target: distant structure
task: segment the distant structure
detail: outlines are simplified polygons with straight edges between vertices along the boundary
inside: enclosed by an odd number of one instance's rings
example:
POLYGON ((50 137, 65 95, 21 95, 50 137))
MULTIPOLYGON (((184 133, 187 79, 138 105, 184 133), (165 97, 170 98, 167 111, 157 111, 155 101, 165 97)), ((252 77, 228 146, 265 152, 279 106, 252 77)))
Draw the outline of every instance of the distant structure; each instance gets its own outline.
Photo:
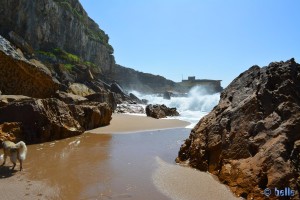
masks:
POLYGON ((221 86, 221 80, 217 80, 201 79, 196 79, 196 77, 194 76, 189 76, 187 80, 182 79, 182 82, 178 83, 182 86, 188 89, 189 89, 195 86, 203 86, 207 89, 209 93, 213 93, 220 92, 224 89, 221 86))

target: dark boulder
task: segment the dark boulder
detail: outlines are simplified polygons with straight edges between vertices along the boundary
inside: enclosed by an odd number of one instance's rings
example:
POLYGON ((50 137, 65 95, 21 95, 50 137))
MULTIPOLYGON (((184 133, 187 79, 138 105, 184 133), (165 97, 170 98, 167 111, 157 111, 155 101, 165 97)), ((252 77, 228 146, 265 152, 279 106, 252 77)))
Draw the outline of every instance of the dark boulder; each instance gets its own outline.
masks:
POLYGON ((144 104, 144 102, 137 97, 137 96, 132 93, 129 93, 129 96, 131 100, 139 104, 144 104))
MULTIPOLYGON (((217 175, 222 182, 228 185, 234 193, 248 199, 256 199, 261 200, 267 197, 263 194, 264 188, 271 188, 273 193, 275 187, 282 189, 289 187, 297 193, 289 199, 299 199, 300 189, 300 169, 299 165, 300 129, 300 66, 292 59, 285 62, 278 62, 270 63, 269 66, 261 68, 255 65, 237 77, 221 94, 221 98, 219 104, 207 115, 201 119, 197 125, 193 128, 189 137, 181 147, 178 157, 175 161, 186 163, 195 168, 217 175)), ((273 194, 267 199, 279 199, 273 194)))
POLYGON ((146 106, 146 115, 157 119, 162 118, 164 118, 168 116, 179 116, 179 114, 176 109, 177 108, 170 108, 166 106, 163 103, 162 105, 156 104, 154 105, 150 104, 146 106))
POLYGON ((112 83, 110 88, 112 92, 119 94, 123 96, 127 94, 123 91, 122 87, 117 83, 115 82, 113 83, 112 83))
POLYGON ((112 110, 115 110, 117 106, 117 102, 115 93, 111 92, 100 92, 102 93, 98 92, 100 93, 96 93, 85 96, 89 101, 102 103, 106 103, 110 106, 112 110))
POLYGON ((112 112, 107 104, 87 105, 69 105, 57 99, 52 98, 46 99, 31 99, 24 99, 13 101, 4 106, 0 107, 0 124, 8 122, 18 122, 22 124, 22 131, 24 140, 28 143, 37 143, 55 140, 69 137, 81 134, 86 130, 110 124, 112 112))
POLYGON ((163 93, 163 99, 165 99, 170 100, 171 98, 171 93, 166 91, 166 92, 163 93))

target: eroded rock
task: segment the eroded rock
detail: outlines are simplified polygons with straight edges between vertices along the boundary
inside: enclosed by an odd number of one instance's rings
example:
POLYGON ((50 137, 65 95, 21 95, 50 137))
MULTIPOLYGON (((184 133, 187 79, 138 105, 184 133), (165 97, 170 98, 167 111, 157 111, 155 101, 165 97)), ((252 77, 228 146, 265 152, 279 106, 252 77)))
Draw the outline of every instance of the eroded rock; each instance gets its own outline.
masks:
POLYGON ((53 96, 58 89, 60 84, 57 80, 53 78, 50 72, 46 67, 42 67, 34 64, 30 62, 20 55, 16 50, 7 40, 0 36, 0 89, 4 94, 11 95, 22 95, 34 97, 39 98, 45 98, 53 96))
POLYGON ((255 65, 237 77, 221 94, 221 98, 219 104, 206 116, 201 119, 191 132, 189 137, 182 146, 178 154, 177 162, 187 162, 191 166, 217 175, 222 182, 228 185, 234 193, 248 199, 267 199, 263 192, 265 188, 271 188, 273 193, 268 199, 277 199, 274 194, 274 187, 283 189, 289 187, 296 191, 296 195, 290 199, 299 199, 300 178, 299 161, 300 121, 300 66, 292 59, 285 62, 278 62, 270 63, 269 66, 261 68, 255 65))
POLYGON ((150 104, 146 106, 146 115, 157 119, 162 118, 164 118, 168 116, 178 116, 179 114, 176 109, 177 108, 170 108, 166 106, 163 103, 162 105, 156 104, 154 105, 150 104))
POLYGON ((81 134, 86 130, 101 126, 108 125, 111 119, 112 112, 107 104, 87 105, 81 105, 67 104, 57 99, 52 98, 44 99, 35 99, 32 98, 28 99, 23 99, 11 102, 4 106, 0 107, 0 124, 7 122, 17 122, 22 123, 22 131, 24 136, 24 140, 28 143, 37 143, 55 140, 69 137, 81 134))

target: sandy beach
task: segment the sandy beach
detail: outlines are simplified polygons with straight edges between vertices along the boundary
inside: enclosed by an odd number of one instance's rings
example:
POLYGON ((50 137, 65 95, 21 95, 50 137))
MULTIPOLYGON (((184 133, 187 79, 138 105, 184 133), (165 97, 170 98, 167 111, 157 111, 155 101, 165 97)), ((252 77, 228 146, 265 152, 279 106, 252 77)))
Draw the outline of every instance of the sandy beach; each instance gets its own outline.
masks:
POLYGON ((168 119, 170 118, 162 119, 156 119, 149 117, 136 115, 124 114, 114 114, 113 113, 111 122, 109 126, 102 127, 95 129, 87 131, 87 132, 92 133, 103 133, 101 134, 108 133, 113 133, 117 134, 128 133, 132 133, 141 131, 154 130, 161 130, 171 128, 180 128, 188 126, 191 123, 184 121, 183 121, 176 119, 168 119))
MULTIPOLYGON (((0 176, 1 198, 8 199, 116 199, 148 200, 157 199, 163 200, 178 199, 188 200, 193 199, 231 199, 235 198, 225 186, 212 179, 211 175, 176 165, 174 160, 183 141, 188 135, 191 130, 184 128, 171 128, 175 127, 184 127, 188 123, 183 123, 177 120, 157 120, 140 116, 114 115, 110 126, 93 130, 80 136, 57 141, 34 145, 28 145, 28 156, 22 172, 16 171, 11 172, 9 168, 12 164, 8 161, 5 167, 0 167, 0 176), (147 131, 131 134, 107 134, 113 132, 120 133, 139 131, 144 123, 147 131), (206 192, 208 188, 217 188, 218 192, 206 192), (201 184, 207 185, 201 191, 201 184), (198 178, 202 181, 195 184, 198 178), (138 124, 131 126, 130 123, 138 124), (124 124, 124 129, 120 128, 124 124)), ((19 170, 19 164, 15 168, 19 170)))

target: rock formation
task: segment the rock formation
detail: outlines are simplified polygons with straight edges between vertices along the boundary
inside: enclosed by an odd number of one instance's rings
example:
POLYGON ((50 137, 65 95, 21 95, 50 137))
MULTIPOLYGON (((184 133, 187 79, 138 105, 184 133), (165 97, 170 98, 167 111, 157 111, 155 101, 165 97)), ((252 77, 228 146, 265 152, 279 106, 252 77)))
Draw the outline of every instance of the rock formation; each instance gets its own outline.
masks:
POLYGON ((300 199, 300 166, 299 164, 300 152, 300 66, 292 59, 285 62, 274 62, 263 68, 254 66, 237 77, 221 94, 221 98, 219 104, 193 128, 189 137, 181 147, 176 161, 182 163, 186 163, 195 168, 217 175, 221 181, 229 186, 233 192, 239 196, 249 199, 268 199, 262 194, 265 188, 270 188, 272 193, 269 199, 288 199, 274 196, 274 188, 284 189, 286 186, 296 191, 296 195, 290 199, 300 199))
POLYGON ((34 50, 51 51, 56 48, 59 48, 76 55, 85 60, 93 63, 105 70, 110 70, 115 61, 112 55, 114 49, 108 44, 109 36, 102 30, 98 26, 91 18, 90 19, 78 0, 30 0, 12 0, 8 1, 4 0, 0 0, 1 7, 0 12, 1 17, 0 20, 0 34, 10 39, 9 31, 14 31, 19 38, 22 37, 34 50))
POLYGON ((0 124, 10 122, 17 122, 21 128, 22 136, 18 136, 28 143, 37 143, 55 140, 77 135, 81 134, 86 130, 91 129, 109 124, 111 119, 112 111, 107 104, 87 105, 81 105, 67 104, 55 98, 41 99, 36 99, 31 98, 27 99, 24 99, 12 101, 4 106, 0 107, 0 124))
POLYGON ((51 76, 50 71, 44 66, 38 66, 30 62, 17 52, 11 45, 7 40, 0 36, 0 90, 5 94, 23 95, 40 98, 52 97, 59 88, 59 82, 51 76))
POLYGON ((116 64, 113 68, 112 70, 113 70, 112 76, 114 80, 118 81, 126 90, 135 90, 144 93, 162 93, 167 90, 174 89, 178 90, 179 91, 181 90, 180 85, 176 83, 161 76, 147 73, 140 72, 133 69, 124 67, 116 64), (126 74, 126 76, 123 75, 126 74))
POLYGON ((179 114, 176 109, 177 108, 170 108, 166 106, 163 103, 162 105, 156 104, 154 105, 150 104, 146 106, 146 115, 157 119, 162 118, 164 118, 168 116, 178 116, 179 114))

